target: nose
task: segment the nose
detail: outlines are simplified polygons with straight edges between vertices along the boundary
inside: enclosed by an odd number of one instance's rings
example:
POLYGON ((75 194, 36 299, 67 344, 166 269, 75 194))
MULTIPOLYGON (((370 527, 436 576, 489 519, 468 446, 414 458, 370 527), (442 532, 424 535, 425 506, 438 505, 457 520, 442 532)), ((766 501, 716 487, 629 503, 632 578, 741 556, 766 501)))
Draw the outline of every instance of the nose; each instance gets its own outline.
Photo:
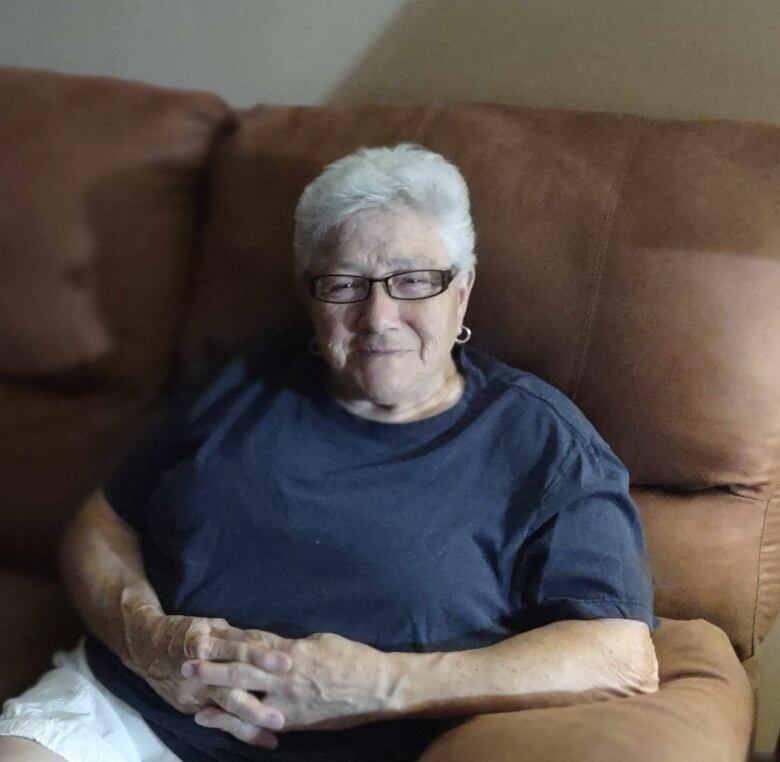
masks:
POLYGON ((358 303, 361 310, 359 320, 359 326, 365 330, 378 333, 394 328, 398 323, 398 302, 390 297, 384 284, 380 282, 375 282, 370 285, 369 294, 366 299, 358 303))

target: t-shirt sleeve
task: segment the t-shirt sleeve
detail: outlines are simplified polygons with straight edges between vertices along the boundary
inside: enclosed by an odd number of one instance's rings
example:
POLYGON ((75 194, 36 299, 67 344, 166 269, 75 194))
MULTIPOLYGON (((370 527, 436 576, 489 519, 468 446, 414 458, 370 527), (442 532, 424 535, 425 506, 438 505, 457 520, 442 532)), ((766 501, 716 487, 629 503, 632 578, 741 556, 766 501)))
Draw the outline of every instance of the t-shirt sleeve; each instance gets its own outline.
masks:
POLYGON ((660 623, 653 613, 653 591, 640 516, 629 492, 629 478, 626 468, 607 445, 575 442, 552 479, 539 506, 535 519, 516 559, 512 583, 521 629, 529 629, 562 620, 581 620, 603 618, 622 618, 644 621, 653 631, 660 623))
POLYGON ((139 436, 131 442, 102 484, 103 493, 108 503, 116 514, 135 531, 140 533, 143 529, 143 509, 157 486, 162 467, 161 456, 165 449, 165 443, 174 440, 176 435, 177 423, 171 411, 164 413, 158 413, 154 422, 139 436))
POLYGON ((204 379, 172 394, 167 402, 161 405, 151 424, 128 446, 101 485, 107 501, 116 514, 135 531, 141 534, 144 530, 144 509, 155 490, 164 471, 172 467, 190 452, 219 415, 220 410, 245 378, 247 370, 247 358, 237 357, 223 364, 204 379))

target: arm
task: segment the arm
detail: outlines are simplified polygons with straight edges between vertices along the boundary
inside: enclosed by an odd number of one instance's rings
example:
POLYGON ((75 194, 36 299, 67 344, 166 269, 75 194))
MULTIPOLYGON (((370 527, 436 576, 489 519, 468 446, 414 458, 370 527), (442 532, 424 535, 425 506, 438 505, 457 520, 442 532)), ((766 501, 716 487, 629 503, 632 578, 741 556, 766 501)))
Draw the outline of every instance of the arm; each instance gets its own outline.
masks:
POLYGON ((655 692, 658 686, 658 665, 647 625, 639 621, 611 619, 583 621, 560 621, 512 637, 494 645, 469 651, 422 654, 395 653, 386 654, 392 691, 387 704, 402 716, 428 716, 445 717, 556 706, 655 692))
MULTIPOLYGON (((208 660, 191 661, 192 673, 204 684, 265 693, 264 704, 284 714, 286 730, 340 729, 372 721, 411 717, 450 717, 572 704, 654 692, 658 685, 657 661, 647 625, 639 621, 616 619, 558 621, 520 634, 488 647, 466 651, 425 653, 386 653, 332 633, 316 634, 284 645, 293 665, 288 674, 270 675, 253 666, 266 648, 250 640, 257 631, 246 632, 249 641, 214 641, 208 660)), ((199 713, 198 719, 213 727, 230 728, 236 720, 216 707, 199 713)))
MULTIPOLYGON (((166 615, 158 597, 146 576, 137 535, 112 509, 99 489, 83 505, 63 535, 60 548, 61 571, 69 596, 89 630, 120 658, 125 665, 141 677, 169 704, 181 712, 193 714, 212 701, 225 700, 225 692, 212 690, 182 676, 179 668, 185 659, 203 655, 215 632, 230 627, 224 619, 166 615)), ((276 743, 275 736, 263 727, 268 719, 266 708, 255 698, 250 697, 241 707, 231 706, 240 716, 253 723, 251 739, 256 745, 273 747, 276 743)), ((288 669, 287 661, 278 662, 278 656, 268 661, 260 659, 259 666, 271 670, 288 669)), ((273 635, 265 640, 272 651, 273 635)))
POLYGON ((134 657, 130 634, 141 619, 150 619, 164 614, 159 599, 146 578, 137 536, 113 511, 101 491, 97 490, 82 506, 64 533, 60 547, 60 564, 65 586, 70 598, 88 629, 119 657, 126 666, 138 673, 140 668, 134 657))

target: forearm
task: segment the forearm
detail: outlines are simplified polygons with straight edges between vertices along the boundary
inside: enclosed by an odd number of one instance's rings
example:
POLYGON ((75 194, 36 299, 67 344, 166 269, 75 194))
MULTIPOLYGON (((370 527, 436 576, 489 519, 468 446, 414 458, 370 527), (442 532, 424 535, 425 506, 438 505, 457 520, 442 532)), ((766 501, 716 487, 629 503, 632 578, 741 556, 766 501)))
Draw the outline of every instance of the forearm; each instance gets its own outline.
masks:
POLYGON ((389 703, 394 715, 449 717, 572 704, 651 692, 657 689, 657 662, 646 624, 626 620, 560 621, 559 622, 514 636, 492 646, 468 651, 421 654, 393 653, 385 655, 392 693, 389 703))
POLYGON ((60 549, 61 573, 70 598, 89 630, 111 650, 118 655, 127 666, 134 669, 128 637, 128 621, 130 617, 156 616, 163 613, 160 602, 145 574, 139 545, 135 534, 120 522, 105 501, 102 491, 98 491, 83 505, 63 536, 60 549))

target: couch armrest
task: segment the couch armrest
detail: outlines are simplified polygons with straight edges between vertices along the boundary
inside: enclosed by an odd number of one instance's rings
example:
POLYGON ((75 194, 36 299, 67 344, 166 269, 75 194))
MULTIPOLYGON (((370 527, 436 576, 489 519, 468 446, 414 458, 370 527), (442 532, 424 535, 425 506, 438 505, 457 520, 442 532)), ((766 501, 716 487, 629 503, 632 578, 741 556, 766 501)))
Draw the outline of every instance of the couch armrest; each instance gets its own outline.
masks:
POLYGON ((36 576, 6 568, 0 568, 0 682, 0 705, 6 699, 17 694, 28 687, 46 670, 52 667, 51 658, 55 649, 74 646, 83 628, 63 589, 57 582, 46 577, 36 576))
POLYGON ((514 762, 521 758, 525 762, 659 762, 690 762, 695 759, 713 762, 746 762, 754 719, 753 697, 748 678, 724 632, 704 620, 680 621, 664 619, 654 636, 660 671, 660 690, 654 694, 565 707, 483 715, 467 719, 435 740, 420 758, 419 762, 514 762))

